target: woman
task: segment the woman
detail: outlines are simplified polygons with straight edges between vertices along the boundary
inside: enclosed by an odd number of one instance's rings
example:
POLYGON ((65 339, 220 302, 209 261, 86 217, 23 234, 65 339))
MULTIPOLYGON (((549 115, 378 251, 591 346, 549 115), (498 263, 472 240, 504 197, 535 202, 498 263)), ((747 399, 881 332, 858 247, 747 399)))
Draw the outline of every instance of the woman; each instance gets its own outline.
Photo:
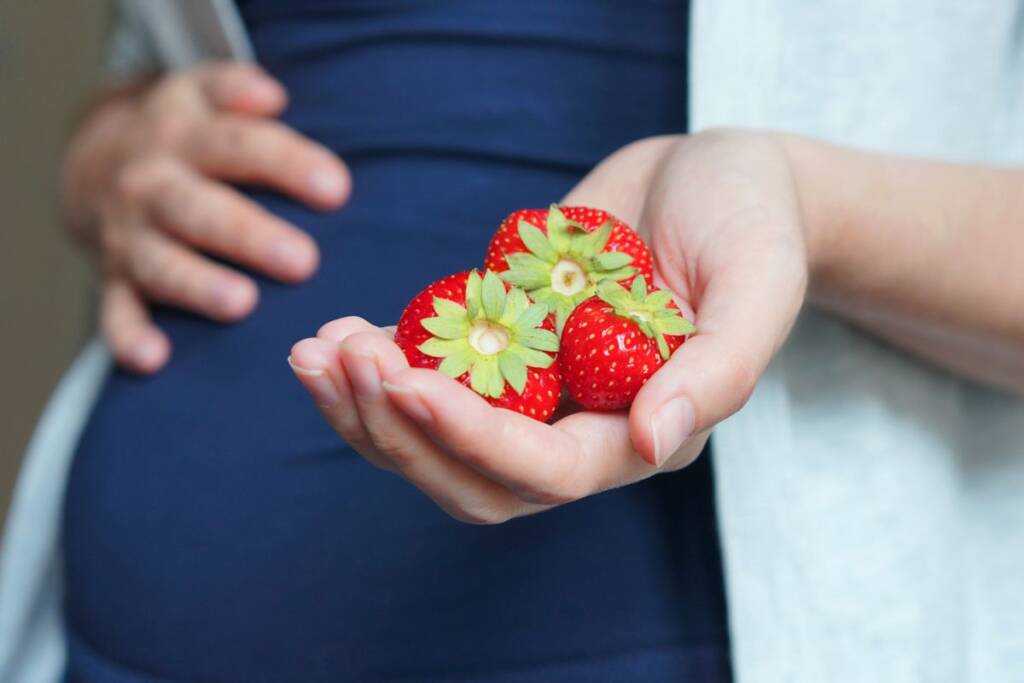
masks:
MULTIPOLYGON (((253 0, 237 4, 259 61, 288 94, 289 105, 272 131, 286 144, 300 134, 308 138, 295 153, 266 153, 266 167, 323 166, 297 193, 335 211, 317 212, 275 193, 240 194, 202 184, 204 179, 170 154, 138 160, 119 178, 121 192, 153 203, 141 219, 148 227, 125 227, 127 259, 108 279, 108 297, 141 292, 172 304, 189 304, 160 280, 177 275, 190 283, 181 296, 220 293, 206 313, 232 318, 252 308, 256 291, 251 281, 191 252, 176 266, 156 265, 183 242, 217 253, 231 226, 218 224, 231 207, 243 204, 247 265, 263 266, 268 244, 303 227, 295 260, 270 260, 271 275, 291 279, 308 275, 319 249, 318 275, 297 288, 260 281, 260 305, 229 329, 166 308, 154 311, 154 323, 174 351, 171 363, 144 381, 126 372, 110 377, 81 438, 66 493, 64 528, 70 678, 103 681, 126 675, 173 680, 539 680, 676 680, 682 671, 707 681, 729 679, 724 609, 708 464, 559 511, 496 528, 471 527, 455 521, 393 475, 371 468, 318 420, 282 361, 290 343, 333 312, 353 312, 382 322, 394 319, 421 284, 479 262, 491 232, 508 210, 555 201, 606 155, 633 140, 685 127, 685 3, 610 6, 593 2, 367 6, 347 1, 288 4, 253 0), (347 179, 334 155, 345 160, 354 182, 351 198, 338 210, 347 179), (236 280, 218 291, 217 277, 236 280), (204 190, 218 203, 203 206, 204 190)), ((161 121, 162 144, 206 172, 245 154, 256 121, 224 115, 204 133, 179 121, 161 121)), ((178 92, 146 91, 140 106, 161 114, 178 92)))
MULTIPOLYGON (((407 370, 384 333, 352 318, 323 328, 318 339, 302 342, 292 350, 300 376, 332 425, 369 459, 389 465, 455 513, 478 521, 499 521, 655 474, 656 468, 675 469, 692 461, 710 427, 741 405, 771 356, 782 343, 804 298, 804 285, 809 280, 816 300, 879 334, 947 368, 1012 390, 1021 387, 1020 357, 1022 335, 1013 302, 1020 299, 1013 250, 1021 248, 1019 232, 1011 228, 1018 213, 1013 191, 1020 184, 1017 173, 981 168, 877 157, 794 138, 729 132, 686 139, 655 139, 626 149, 603 163, 567 200, 605 206, 640 224, 652 238, 662 279, 696 308, 702 334, 686 345, 636 402, 628 423, 624 417, 576 415, 555 428, 519 423, 499 412, 483 408, 472 396, 432 374, 407 370), (507 435, 520 445, 512 459, 502 443, 481 443, 481 433, 507 435), (674 419, 658 419, 672 405, 674 419), (916 222, 916 216, 932 215, 934 219, 916 222), (553 442, 563 447, 541 451, 553 442), (966 331, 973 344, 961 343, 966 331), (460 412, 467 421, 449 419, 460 412)), ((803 356, 784 360, 765 381, 773 390, 741 415, 748 420, 761 421, 788 444, 801 443, 801 434, 828 425, 831 438, 806 452, 815 459, 812 479, 805 472, 792 480, 810 487, 791 486, 795 454, 757 442, 746 454, 736 450, 747 435, 764 434, 766 430, 723 430, 731 459, 744 455, 752 476, 781 483, 794 513, 814 511, 803 488, 843 486, 835 474, 885 473, 883 469, 857 468, 856 458, 841 458, 844 449, 866 446, 859 454, 873 461, 879 447, 836 419, 835 407, 875 407, 859 414, 888 430, 869 434, 902 451, 891 460, 892 470, 932 476, 922 481, 904 481, 902 490, 920 499, 919 488, 958 500, 942 487, 952 480, 923 460, 958 448, 957 416, 983 423, 973 389, 949 398, 952 378, 936 375, 863 341, 833 324, 814 321, 797 332, 803 356), (883 375, 869 374, 879 386, 859 384, 864 358, 880 364, 883 375), (784 400, 802 422, 772 408, 782 371, 784 400), (805 364, 832 385, 808 396, 808 389, 823 387, 800 373, 805 364), (918 415, 913 401, 930 408, 939 405, 942 413, 918 415), (835 362, 834 348, 823 347, 822 339, 832 340, 845 353, 835 362), (804 409, 805 402, 825 406, 818 416, 804 409), (765 455, 779 456, 774 468, 765 463, 765 455), (920 457, 916 470, 905 465, 920 457), (795 435, 786 426, 801 427, 795 435)), ((772 680, 771 673, 795 673, 833 681, 853 670, 910 680, 961 679, 999 671, 1005 677, 1014 671, 1012 658, 1000 659, 1002 641, 976 638, 997 622, 991 614, 1006 616, 995 608, 983 620, 950 621, 952 630, 966 626, 975 637, 944 641, 949 631, 932 626, 929 630, 915 612, 900 611, 904 605, 920 607, 918 600, 936 592, 948 601, 947 587, 959 584, 946 565, 915 577, 916 583, 892 581, 902 592, 867 593, 873 613, 857 612, 864 588, 875 588, 858 566, 831 575, 856 580, 849 602, 812 599, 823 588, 819 580, 804 585, 779 570, 787 562, 762 551, 753 563, 731 571, 742 598, 732 614, 739 614, 747 637, 736 651, 743 676, 772 680), (863 618, 846 622, 864 629, 840 631, 834 641, 828 634, 801 635, 792 626, 809 623, 806 615, 835 604, 863 618), (784 649, 801 649, 792 660, 769 652, 763 659, 750 654, 781 641, 784 649), (770 585, 770 600, 751 601, 750 588, 770 585), (911 636, 894 642, 878 636, 893 634, 911 636), (770 616, 758 625, 758 610, 770 616)), ((143 520, 116 511, 74 513, 76 484, 71 481, 67 546, 72 572, 89 570, 92 549, 75 546, 74 535, 104 519, 116 522, 114 530, 91 529, 102 547, 113 547, 138 530, 153 529, 172 537, 159 539, 160 546, 136 541, 127 547, 155 547, 155 553, 184 540, 217 538, 216 531, 198 533, 194 524, 183 529, 174 524, 188 515, 201 515, 216 527, 243 530, 242 541, 226 548, 200 543, 187 546, 198 551, 204 572, 177 557, 161 574, 154 572, 152 558, 126 558, 113 574, 137 581, 139 576, 157 577, 144 592, 130 582, 125 591, 146 601, 145 607, 124 604, 109 584, 97 594, 115 598, 114 609, 136 629, 154 629, 166 637, 154 646, 133 642, 121 624, 103 624, 98 603, 79 607, 78 618, 135 654, 144 653, 164 669, 169 655, 161 650, 189 645, 188 619, 234 617, 243 607, 216 599, 209 586, 230 585, 241 567, 252 567, 264 575, 282 561, 269 556, 256 563, 241 562, 232 549, 252 547, 267 525, 252 525, 250 490, 277 496, 287 481, 278 480, 273 487, 241 486, 241 511, 201 488, 184 513, 159 503, 155 516, 144 504, 129 506, 133 514, 142 514, 143 520), (198 579, 198 596, 176 592, 183 575, 198 579), (171 588, 175 604, 154 593, 171 588), (187 620, 161 632, 175 617, 187 620)), ((81 451, 76 462, 80 492, 124 471, 136 484, 137 494, 160 501, 169 482, 175 499, 188 499, 188 484, 206 487, 222 463, 205 461, 179 449, 186 462, 173 467, 146 457, 140 465, 107 454, 89 456, 97 462, 86 465, 81 451), (204 476, 177 481, 181 469, 205 467, 204 476)), ((855 518, 834 541, 811 536, 815 558, 799 555, 800 540, 780 537, 786 551, 807 563, 798 568, 821 568, 833 560, 825 548, 839 550, 839 556, 863 562, 864 530, 877 531, 882 541, 901 540, 912 548, 942 553, 937 540, 922 545, 915 536, 886 535, 888 526, 898 532, 916 529, 891 515, 879 515, 881 523, 855 518)), ((700 660, 699 647, 674 647, 671 664, 649 653, 630 651, 619 669, 600 664, 592 653, 581 663, 588 681, 598 676, 655 680, 676 675, 658 666, 687 667, 700 660)), ((703 10, 697 36, 707 40, 736 32, 736 40, 756 35, 742 28, 754 24, 773 37, 770 12, 735 13, 735 9, 703 10)), ((695 615, 714 615, 715 608, 703 612, 691 600, 665 599, 675 582, 654 587, 651 601, 627 596, 628 608, 615 617, 631 612, 655 616, 656 627, 670 632, 683 621, 664 615, 660 608, 685 606, 684 622, 695 615)), ((773 529, 772 518, 729 519, 733 563, 758 543, 738 536, 743 529, 773 529)), ((289 593, 280 600, 285 624, 308 627, 313 613, 306 594, 289 593)), ((649 496, 659 494, 644 488, 660 482, 670 488, 661 500, 678 503, 677 475, 665 475, 618 490, 614 495, 649 496)), ((650 527, 634 516, 635 507, 626 516, 639 522, 626 535, 640 534, 638 549, 652 551, 706 548, 706 542, 644 543, 643 535, 650 527)), ((607 495, 524 519, 498 529, 583 509, 580 515, 614 504, 607 495)), ((816 509, 821 512, 859 511, 858 500, 834 495, 848 489, 826 489, 827 504, 816 509)), ((281 620, 244 624, 234 643, 255 643, 281 620)), ((974 582, 980 574, 969 567, 963 574, 972 583, 968 614, 996 593, 974 582)), ((410 674, 422 677, 435 664, 415 648, 404 648, 410 674)), ((763 508, 772 511, 791 529, 819 531, 800 514, 779 515, 786 508, 777 504, 763 508)), ((734 486, 743 480, 736 465, 726 470, 732 478, 724 483, 732 513, 744 510, 734 486)), ((987 448, 1012 443, 1012 423, 982 437, 987 448)), ((602 622, 613 602, 604 597, 579 603, 597 610, 602 627, 619 623, 618 617, 602 622)), ((996 418, 1011 415, 1017 404, 1009 399, 982 399, 996 418)), ((193 656, 178 666, 180 675, 198 677, 212 669, 181 671, 181 667, 215 665, 193 656)), ((91 580, 79 584, 79 595, 110 577, 101 577, 99 563, 92 559, 91 580)), ((83 443, 83 449, 103 435, 103 417, 95 418, 83 443)), ((371 646, 355 660, 376 674, 379 663, 371 646)), ((247 471, 237 465, 252 465, 236 456, 230 482, 246 484, 247 471)), ((417 606, 401 591, 391 604, 400 615, 417 606)), ((308 533, 315 525, 288 526, 295 516, 277 522, 285 533, 308 533)), ((512 642, 512 651, 521 663, 537 643, 512 642)), ((352 589, 315 581, 329 600, 352 589)), ((497 662, 488 657, 482 667, 466 673, 479 681, 497 662)), ((230 651, 224 677, 237 676, 239 657, 230 651)), ((571 587, 587 589, 592 569, 575 576, 571 587)), ((714 97, 703 102, 704 124, 714 120, 714 97)), ((70 578, 70 621, 75 629, 75 577, 70 578)), ((259 596, 244 603, 258 616, 267 613, 259 596)), ((325 637, 316 654, 338 645, 338 638, 325 637)), ((806 13, 795 24, 803 30, 816 27, 806 13)), ((384 553, 383 569, 395 568, 395 553, 384 553)), ((370 585, 374 604, 387 592, 380 586, 370 585)), ((941 504, 928 512, 940 521, 948 511, 941 504)), ((302 537, 298 553, 309 553, 313 539, 302 537)), ((401 572, 401 585, 411 576, 419 587, 424 584, 414 572, 401 572)), ((446 677, 457 675, 450 658, 442 664, 446 677)), ((301 444, 305 430, 288 433, 291 442, 301 444)), ((754 500, 767 497, 755 487, 745 491, 754 500)), ((890 577, 905 578, 898 566, 884 571, 890 577)), ((344 647, 363 635, 345 632, 344 647)), ((457 632, 441 622, 441 639, 457 632)), ((708 68, 698 61, 696 74, 705 79, 708 68)), ((337 559, 335 566, 353 566, 351 557, 337 559)), ((312 639, 324 636, 326 629, 310 628, 312 639)), ((88 661, 88 651, 79 643, 79 661, 88 661)), ((320 499, 301 498, 303 505, 323 505, 320 499)), ((151 411, 139 411, 137 419, 151 421, 151 411)), ((476 631, 487 627, 487 619, 472 622, 476 631)), ((751 77, 764 74, 760 64, 753 64, 751 77)), ((766 50, 766 55, 787 55, 786 49, 766 50)), ((270 431, 249 425, 264 440, 270 431)), ((309 468, 318 469, 321 460, 309 458, 309 468)), ((616 643, 631 642, 623 635, 612 635, 616 643)), ((532 678, 557 676, 552 672, 534 673, 532 678)), ((370 634, 382 623, 369 619, 370 634)), ((190 427, 203 416, 187 415, 190 427)), ((124 490, 109 500, 126 500, 124 490)), ((881 499, 884 512, 896 509, 881 499)), ((267 476, 253 471, 251 481, 267 476)), ((460 653, 445 653, 464 663, 460 653)), ((281 535, 270 546, 281 548, 281 535)), ((684 565, 708 567, 707 561, 684 565)), ((869 482, 877 494, 882 484, 869 482)), ((667 519, 658 513, 647 521, 667 519)), ((695 510, 697 521, 707 510, 695 510)))

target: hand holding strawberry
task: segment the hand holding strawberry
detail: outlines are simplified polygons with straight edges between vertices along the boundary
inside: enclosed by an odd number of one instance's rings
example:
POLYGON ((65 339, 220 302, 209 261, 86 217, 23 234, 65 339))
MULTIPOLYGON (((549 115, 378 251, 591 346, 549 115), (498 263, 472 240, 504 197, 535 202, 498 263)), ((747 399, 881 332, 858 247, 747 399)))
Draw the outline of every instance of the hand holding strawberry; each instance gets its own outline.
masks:
MULTIPOLYGON (((472 390, 472 366, 480 357, 452 361, 447 373, 470 372, 469 386, 433 369, 415 366, 393 339, 393 333, 356 318, 344 318, 325 325, 315 337, 294 345, 291 360, 298 376, 338 434, 370 462, 404 476, 457 519, 478 523, 497 523, 688 465, 700 452, 712 427, 744 404, 761 372, 786 336, 802 304, 807 275, 802 222, 786 158, 769 142, 748 134, 709 134, 690 138, 659 138, 628 146, 602 164, 566 198, 566 203, 604 205, 629 221, 646 226, 656 263, 655 278, 681 302, 699 311, 699 330, 665 360, 657 338, 661 334, 669 353, 686 328, 652 324, 675 317, 664 294, 654 293, 626 301, 601 281, 631 285, 631 279, 596 276, 603 264, 585 261, 591 247, 528 247, 515 227, 521 249, 512 237, 488 257, 487 268, 507 270, 507 255, 526 251, 545 264, 546 282, 519 280, 517 275, 507 276, 539 299, 556 290, 560 264, 570 260, 585 272, 584 288, 603 289, 610 302, 598 298, 577 311, 581 318, 608 304, 617 320, 637 328, 635 341, 653 363, 663 362, 634 397, 628 415, 615 412, 578 412, 548 425, 514 410, 495 409, 484 395, 497 391, 489 378, 472 390), (639 323, 649 323, 650 337, 639 323)), ((466 314, 423 306, 419 319, 451 318, 420 334, 442 340, 450 336, 472 346, 466 333, 478 324, 465 305, 466 314)), ((428 356, 438 367, 459 350, 430 343, 426 349, 443 355, 428 356)), ((473 348, 477 355, 505 344, 503 332, 473 348)), ((570 349, 575 343, 571 308, 564 314, 570 349)), ((570 265, 561 265, 574 288, 584 283, 570 265)), ((524 220, 543 232, 548 216, 524 220)), ((621 266, 613 262, 605 267, 637 267, 647 280, 641 261, 621 266)), ((511 322, 485 313, 488 325, 511 322)), ((502 371, 505 396, 511 378, 502 371)), ((572 227, 570 235, 595 232, 572 227)), ((563 345, 560 366, 569 357, 563 345)))
MULTIPOLYGON (((571 223, 554 205, 545 215, 548 236, 521 218, 517 234, 541 256, 511 251, 504 256, 513 269, 503 272, 504 280, 533 286, 530 291, 507 284, 494 271, 457 273, 430 284, 410 301, 396 326, 393 340, 361 319, 346 318, 324 326, 317 337, 296 344, 288 360, 339 433, 372 463, 404 475, 459 520, 490 523, 550 507, 617 484, 619 477, 644 478, 649 465, 634 457, 621 416, 579 413, 559 421, 554 429, 542 424, 553 415, 562 398, 561 362, 571 369, 570 393, 583 407, 599 411, 626 408, 639 389, 693 329, 665 291, 649 292, 644 271, 650 268, 650 257, 642 240, 627 226, 604 212, 576 207, 567 211, 589 222, 571 223), (643 267, 640 274, 628 265, 635 257, 606 250, 614 226, 643 267), (615 447, 620 461, 610 472, 603 471, 615 447), (557 316, 550 316, 548 305, 531 301, 531 295, 557 308, 557 316), (553 331, 555 317, 564 327, 561 341, 553 331), (629 292, 618 282, 632 282, 629 292), (336 352, 342 363, 330 360, 336 352)), ((493 242, 515 248, 504 222, 493 242)), ((540 216, 540 211, 520 211, 512 216, 540 216)))

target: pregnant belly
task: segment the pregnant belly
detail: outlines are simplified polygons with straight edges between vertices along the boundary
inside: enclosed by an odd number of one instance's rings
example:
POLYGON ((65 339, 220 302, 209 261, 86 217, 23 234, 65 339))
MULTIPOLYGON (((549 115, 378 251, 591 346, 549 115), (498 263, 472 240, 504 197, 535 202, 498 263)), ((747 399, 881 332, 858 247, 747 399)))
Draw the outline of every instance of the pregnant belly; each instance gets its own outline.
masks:
POLYGON ((547 204, 573 183, 574 173, 480 169, 480 163, 405 160, 355 163, 356 190, 350 205, 335 215, 314 215, 276 197, 260 196, 266 206, 309 230, 322 246, 322 270, 310 283, 290 288, 263 282, 261 306, 249 320, 223 327, 165 310, 158 319, 172 337, 176 353, 168 369, 144 380, 117 373, 109 380, 79 447, 70 478, 65 513, 67 604, 73 662, 98 661, 171 680, 334 681, 483 672, 634 651, 656 651, 667 673, 683 665, 675 649, 723 636, 720 588, 707 465, 497 528, 476 528, 453 522, 408 484, 365 463, 326 427, 284 363, 290 344, 334 317, 356 313, 382 325, 393 322, 410 296, 426 281, 479 263, 491 229, 511 207, 547 204))

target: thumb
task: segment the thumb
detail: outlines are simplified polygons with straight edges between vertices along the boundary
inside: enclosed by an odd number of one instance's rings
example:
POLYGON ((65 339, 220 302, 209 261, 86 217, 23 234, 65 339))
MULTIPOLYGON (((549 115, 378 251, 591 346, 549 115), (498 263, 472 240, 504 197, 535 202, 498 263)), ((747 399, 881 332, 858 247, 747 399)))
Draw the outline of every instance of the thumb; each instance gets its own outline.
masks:
POLYGON ((702 333, 693 337, 677 350, 670 359, 645 385, 635 399, 630 411, 630 434, 634 447, 644 460, 656 466, 661 466, 691 439, 738 411, 748 400, 761 369, 748 362, 744 350, 724 348, 722 335, 702 333))
POLYGON ((803 300, 803 281, 798 272, 753 259, 740 259, 735 267, 712 275, 697 305, 697 333, 686 341, 640 390, 630 410, 630 433, 635 448, 645 460, 659 467, 692 438, 708 430, 735 413, 746 403, 762 373, 789 333, 803 300))

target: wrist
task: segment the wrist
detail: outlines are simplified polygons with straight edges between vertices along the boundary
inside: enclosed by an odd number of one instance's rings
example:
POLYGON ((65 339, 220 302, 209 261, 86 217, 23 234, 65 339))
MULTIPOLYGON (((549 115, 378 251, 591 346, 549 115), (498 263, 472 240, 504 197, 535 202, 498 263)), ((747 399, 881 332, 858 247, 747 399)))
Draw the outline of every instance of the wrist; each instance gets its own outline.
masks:
POLYGON ((850 202, 847 195, 854 190, 853 178, 847 167, 845 156, 840 148, 808 138, 786 134, 779 134, 775 137, 788 161, 796 188, 805 239, 809 280, 808 293, 812 295, 826 285, 836 266, 836 259, 842 255, 846 228, 850 220, 850 202))
POLYGON ((95 243, 100 206, 114 185, 114 177, 120 164, 135 114, 136 103, 128 98, 109 99, 94 106, 81 123, 70 142, 61 165, 60 182, 60 204, 63 218, 72 237, 87 244, 95 243))

